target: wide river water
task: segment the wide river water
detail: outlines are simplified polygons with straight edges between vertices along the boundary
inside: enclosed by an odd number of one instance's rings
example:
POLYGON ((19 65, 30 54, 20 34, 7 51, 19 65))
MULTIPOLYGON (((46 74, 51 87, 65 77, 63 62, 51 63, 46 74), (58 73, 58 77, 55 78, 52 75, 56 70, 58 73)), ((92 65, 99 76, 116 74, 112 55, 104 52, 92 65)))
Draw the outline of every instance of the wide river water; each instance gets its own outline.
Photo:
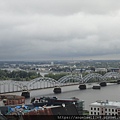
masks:
MULTIPOLYGON (((61 87, 62 91, 62 93, 58 94, 54 94, 53 92, 53 88, 45 89, 30 91, 30 95, 31 97, 30 99, 26 99, 26 103, 29 103, 31 98, 33 97, 48 96, 55 96, 61 98, 67 98, 76 97, 80 99, 80 100, 84 100, 85 101, 84 105, 85 103, 85 109, 88 110, 89 108, 90 103, 94 102, 98 100, 103 100, 103 101, 107 100, 112 101, 120 101, 120 94, 118 94, 120 90, 120 85, 116 84, 112 84, 108 85, 105 87, 100 87, 102 88, 97 90, 90 88, 94 85, 90 84, 92 85, 87 84, 87 89, 85 90, 79 90, 78 85, 68 86, 61 87)), ((18 93, 9 93, 12 94, 21 95, 21 92, 16 92, 18 93)))

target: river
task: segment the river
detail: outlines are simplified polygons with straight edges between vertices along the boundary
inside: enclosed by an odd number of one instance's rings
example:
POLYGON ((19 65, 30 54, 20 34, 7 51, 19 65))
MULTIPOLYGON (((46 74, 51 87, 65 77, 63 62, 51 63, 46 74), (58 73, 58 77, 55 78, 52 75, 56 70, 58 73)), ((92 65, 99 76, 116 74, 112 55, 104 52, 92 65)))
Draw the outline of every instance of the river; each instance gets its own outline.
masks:
MULTIPOLYGON (((80 99, 80 100, 84 100, 85 101, 84 105, 85 103, 85 110, 88 110, 89 108, 89 104, 98 100, 102 100, 106 101, 104 100, 115 101, 120 101, 120 95, 118 94, 120 90, 120 85, 116 84, 109 84, 109 85, 105 87, 100 87, 102 88, 97 90, 90 88, 94 85, 89 85, 88 83, 86 90, 79 90, 78 85, 69 86, 61 87, 62 91, 62 93, 58 94, 54 94, 53 92, 53 88, 45 89, 30 91, 31 99, 32 97, 49 96, 55 96, 61 98, 65 98, 76 97, 80 99)), ((11 93, 9 94, 14 94, 21 95, 21 92, 16 92, 18 93, 11 93)), ((29 103, 30 101, 30 99, 26 99, 26 103, 29 103)))

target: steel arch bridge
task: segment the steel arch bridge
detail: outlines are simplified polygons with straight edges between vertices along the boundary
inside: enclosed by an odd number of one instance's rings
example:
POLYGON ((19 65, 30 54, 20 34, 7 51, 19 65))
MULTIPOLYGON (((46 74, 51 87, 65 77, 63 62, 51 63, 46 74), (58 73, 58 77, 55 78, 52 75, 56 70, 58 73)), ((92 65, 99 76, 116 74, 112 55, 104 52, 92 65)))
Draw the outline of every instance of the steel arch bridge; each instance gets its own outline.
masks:
POLYGON ((74 83, 79 82, 77 83, 82 82, 81 75, 68 75, 66 76, 65 76, 61 78, 58 80, 59 86, 62 85, 64 85, 64 83, 74 83))
POLYGON ((103 77, 106 79, 111 77, 118 78, 119 80, 120 76, 120 73, 116 72, 110 72, 106 73, 103 77))
POLYGON ((57 86, 61 86, 71 84, 86 83, 92 78, 98 78, 99 80, 99 82, 106 81, 108 78, 113 77, 117 79, 120 79, 120 73, 114 72, 110 72, 106 73, 103 77, 101 74, 96 73, 92 73, 88 74, 82 78, 81 75, 82 74, 76 75, 68 75, 61 78, 57 81, 57 80, 51 78, 45 77, 40 77, 32 80, 28 82, 16 81, 10 80, 8 81, 9 80, 4 81, 0 81, 0 93, 13 92, 25 90, 29 90, 38 89, 48 88, 57 86))
POLYGON ((44 77, 41 77, 34 79, 28 82, 26 82, 18 81, 20 82, 11 80, 7 81, 9 80, 4 81, 0 81, 0 93, 14 92, 26 90, 40 89, 45 88, 54 87, 59 84, 57 81, 51 78, 44 77))
POLYGON ((72 82, 77 82, 81 81, 81 76, 79 75, 69 75, 65 76, 59 79, 58 81, 59 83, 72 82))
POLYGON ((0 93, 11 92, 18 91, 22 91, 24 88, 24 84, 21 82, 10 80, 9 81, 7 80, 5 81, 0 81, 0 93))
POLYGON ((47 77, 40 77, 35 79, 34 79, 27 84, 28 89, 36 89, 35 86, 37 86, 37 88, 44 88, 53 87, 57 85, 58 83, 59 85, 58 81, 57 81, 54 79, 47 77))
POLYGON ((89 82, 88 81, 92 78, 98 78, 99 80, 99 82, 106 81, 107 81, 108 78, 112 78, 113 77, 119 79, 120 77, 120 73, 116 72, 110 72, 106 73, 106 74, 102 76, 101 74, 95 73, 91 73, 87 75, 82 78, 83 79, 83 83, 89 82))
POLYGON ((91 81, 91 78, 98 78, 99 80, 100 82, 100 80, 103 81, 104 81, 104 77, 100 74, 96 73, 92 73, 90 74, 89 74, 83 77, 82 80, 83 78, 83 83, 87 83, 90 79, 91 81))

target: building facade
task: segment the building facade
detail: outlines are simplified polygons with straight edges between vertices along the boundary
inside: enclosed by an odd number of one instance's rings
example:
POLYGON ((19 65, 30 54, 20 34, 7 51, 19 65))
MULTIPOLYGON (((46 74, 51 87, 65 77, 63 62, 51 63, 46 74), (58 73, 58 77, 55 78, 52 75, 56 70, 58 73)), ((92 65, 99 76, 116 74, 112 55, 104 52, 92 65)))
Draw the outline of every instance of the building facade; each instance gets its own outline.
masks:
POLYGON ((13 95, 9 95, 5 94, 7 95, 2 94, 1 96, 0 94, 0 103, 2 106, 7 105, 14 105, 21 104, 25 104, 25 97, 23 96, 13 95))
POLYGON ((107 101, 97 101, 93 103, 92 102, 89 106, 89 115, 120 115, 120 102, 116 102, 118 101, 114 102, 110 101, 106 100, 107 101))

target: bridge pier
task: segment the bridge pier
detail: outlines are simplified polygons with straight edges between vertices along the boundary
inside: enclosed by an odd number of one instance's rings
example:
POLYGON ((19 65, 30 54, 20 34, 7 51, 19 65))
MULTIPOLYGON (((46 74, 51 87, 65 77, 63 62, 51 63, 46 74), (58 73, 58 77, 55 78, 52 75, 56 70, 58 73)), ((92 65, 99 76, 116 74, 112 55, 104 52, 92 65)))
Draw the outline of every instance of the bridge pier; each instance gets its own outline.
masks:
POLYGON ((53 91, 53 92, 57 94, 57 93, 61 93, 61 88, 59 87, 55 87, 53 91))
POLYGON ((100 86, 104 87, 102 86, 107 86, 107 83, 106 82, 102 82, 101 81, 100 86))
POLYGON ((86 85, 84 84, 80 84, 79 87, 80 90, 86 89, 86 85))
POLYGON ((117 80, 117 84, 120 84, 120 80, 117 80))
POLYGON ((22 96, 24 96, 26 98, 30 98, 30 92, 28 91, 22 91, 21 97, 22 96))
POLYGON ((91 87, 94 89, 100 89, 102 87, 100 85, 96 85, 96 86, 91 87))

